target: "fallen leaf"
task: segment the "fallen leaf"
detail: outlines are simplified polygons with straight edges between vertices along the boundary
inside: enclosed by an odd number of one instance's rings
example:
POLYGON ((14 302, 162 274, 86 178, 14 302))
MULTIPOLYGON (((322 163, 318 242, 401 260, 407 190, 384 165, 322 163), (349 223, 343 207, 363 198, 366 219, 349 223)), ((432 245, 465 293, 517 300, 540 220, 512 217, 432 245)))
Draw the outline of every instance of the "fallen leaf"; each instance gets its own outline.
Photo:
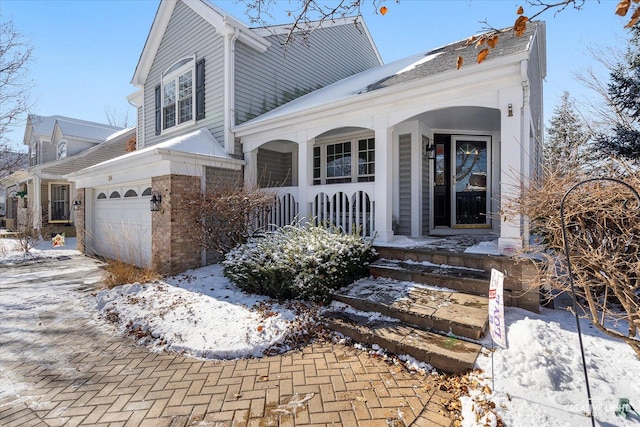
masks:
POLYGON ((475 47, 477 48, 481 46, 485 43, 485 38, 483 37, 484 38, 480 38, 477 42, 475 47))
POLYGON ((516 13, 519 15, 522 15, 524 12, 524 10, 522 6, 518 6, 520 7, 518 8, 516 13))
POLYGON ((381 15, 385 15, 387 13, 388 9, 386 6, 382 6, 380 9, 380 11, 381 15))
POLYGON ((457 59, 456 65, 456 69, 460 69, 463 64, 463 59, 460 55, 457 59))
POLYGON ((264 328, 262 325, 260 325, 257 327, 257 331, 259 332, 262 332, 264 328))
POLYGON ((367 402, 367 399, 364 397, 360 396, 356 396, 356 400, 362 402, 367 402))
POLYGON ((269 377, 265 375, 264 376, 260 376, 257 380, 257 382, 265 382, 269 380, 269 377))
POLYGON ((499 36, 498 35, 494 35, 487 40, 487 45, 491 47, 491 48, 495 48, 498 42, 499 38, 499 36))

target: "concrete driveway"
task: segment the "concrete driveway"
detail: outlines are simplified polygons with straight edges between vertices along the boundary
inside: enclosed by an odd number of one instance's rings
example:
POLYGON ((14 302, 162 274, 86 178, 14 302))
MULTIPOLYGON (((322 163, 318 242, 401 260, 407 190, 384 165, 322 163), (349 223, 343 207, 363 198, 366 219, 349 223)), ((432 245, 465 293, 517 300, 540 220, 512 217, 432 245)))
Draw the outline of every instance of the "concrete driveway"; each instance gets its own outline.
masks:
POLYGON ((207 361, 163 353, 153 353, 122 336, 95 315, 91 293, 100 287, 102 273, 98 261, 80 255, 28 261, 14 265, 0 264, 0 426, 183 426, 187 425, 234 426, 404 426, 449 426, 451 422, 440 401, 448 397, 436 388, 430 378, 411 374, 351 347, 323 342, 313 344, 281 356, 229 361, 207 361))

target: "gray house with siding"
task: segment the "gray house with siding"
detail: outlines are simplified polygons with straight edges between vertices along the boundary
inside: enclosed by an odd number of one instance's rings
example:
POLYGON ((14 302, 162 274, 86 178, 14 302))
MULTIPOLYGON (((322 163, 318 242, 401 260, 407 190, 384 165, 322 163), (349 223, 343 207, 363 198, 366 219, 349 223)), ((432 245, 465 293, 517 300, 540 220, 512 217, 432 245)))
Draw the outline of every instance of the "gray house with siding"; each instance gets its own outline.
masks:
MULTIPOLYGON (((300 96, 383 63, 363 20, 346 19, 324 24, 312 32, 307 43, 283 46, 281 40, 288 27, 249 28, 208 0, 162 0, 160 4, 131 82, 139 89, 128 98, 137 108, 137 150, 115 159, 69 174, 83 199, 86 239, 79 239, 80 249, 90 253, 124 254, 126 247, 135 247, 139 253, 127 255, 129 261, 165 272, 180 271, 206 263, 207 255, 194 245, 189 237, 190 227, 175 194, 196 194, 210 187, 243 179, 245 163, 241 144, 231 129, 300 96), (150 212, 149 206, 123 197, 130 191, 140 194, 148 189, 147 202, 153 197, 161 200, 159 211, 150 212), (109 240, 95 236, 113 236, 109 240)), ((259 159, 265 165, 273 159, 295 159, 291 146, 273 144, 260 150, 259 159)), ((287 162, 269 179, 282 180, 295 174, 287 162)))

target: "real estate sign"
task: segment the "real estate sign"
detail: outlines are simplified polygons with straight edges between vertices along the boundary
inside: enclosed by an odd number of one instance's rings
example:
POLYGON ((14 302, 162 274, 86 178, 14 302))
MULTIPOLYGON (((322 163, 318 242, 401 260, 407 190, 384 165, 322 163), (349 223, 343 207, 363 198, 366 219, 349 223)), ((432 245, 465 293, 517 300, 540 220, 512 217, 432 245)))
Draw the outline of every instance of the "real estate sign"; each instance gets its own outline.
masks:
POLYGON ((501 347, 505 348, 507 347, 506 336, 506 331, 504 313, 503 288, 504 274, 498 270, 492 269, 489 291, 489 328, 493 341, 501 347))

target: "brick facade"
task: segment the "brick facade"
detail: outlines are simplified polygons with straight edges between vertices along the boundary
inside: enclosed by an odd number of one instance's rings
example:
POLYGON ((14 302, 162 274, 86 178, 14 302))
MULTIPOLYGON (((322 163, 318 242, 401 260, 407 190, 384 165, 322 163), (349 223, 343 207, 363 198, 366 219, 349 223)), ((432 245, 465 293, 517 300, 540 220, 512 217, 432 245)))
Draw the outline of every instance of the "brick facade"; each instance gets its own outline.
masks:
MULTIPOLYGON (((206 167, 205 176, 205 191, 210 192, 222 186, 233 185, 243 185, 243 170, 237 170, 227 169, 212 167, 206 167)), ((219 262, 223 260, 223 256, 219 253, 209 249, 206 253, 206 263, 211 264, 219 262)))
POLYGON ((175 274, 193 268, 201 267, 201 250, 192 237, 194 228, 184 210, 184 204, 180 201, 187 197, 195 197, 201 193, 200 177, 179 175, 166 175, 152 178, 152 188, 160 193, 162 199, 159 212, 152 212, 152 268, 162 274, 175 274))

